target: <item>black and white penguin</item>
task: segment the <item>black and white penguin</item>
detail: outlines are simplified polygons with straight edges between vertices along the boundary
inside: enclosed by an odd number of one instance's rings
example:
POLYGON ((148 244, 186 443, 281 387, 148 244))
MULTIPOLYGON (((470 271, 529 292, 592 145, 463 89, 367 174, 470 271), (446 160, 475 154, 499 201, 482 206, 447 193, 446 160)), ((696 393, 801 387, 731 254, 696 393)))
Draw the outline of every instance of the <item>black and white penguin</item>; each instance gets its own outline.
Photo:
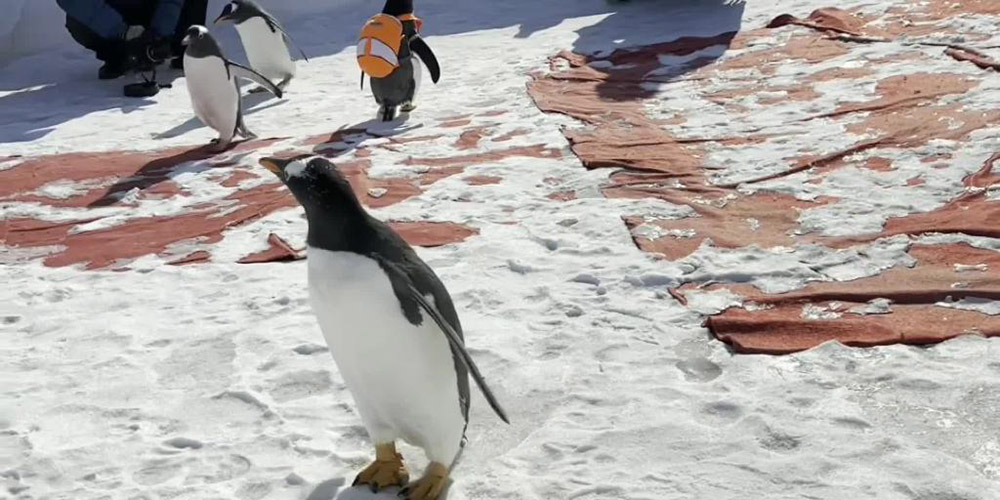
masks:
MULTIPOLYGON (((284 89, 296 74, 296 65, 291 55, 289 46, 296 46, 291 37, 274 17, 253 0, 234 0, 227 4, 216 20, 215 24, 230 22, 234 24, 243 45, 250 66, 259 73, 276 82, 279 88, 284 89)), ((304 60, 309 61, 304 52, 296 47, 304 60)))
POLYGON ((236 134, 248 139, 257 137, 245 125, 242 110, 242 102, 237 77, 248 79, 257 83, 278 97, 282 97, 282 91, 266 78, 251 69, 226 59, 216 41, 204 26, 194 25, 189 28, 182 42, 185 47, 184 63, 186 83, 195 114, 203 123, 219 132, 219 137, 213 141, 215 151, 221 151, 227 148, 236 134))
MULTIPOLYGON (((372 94, 380 107, 376 118, 383 121, 391 121, 396 117, 397 109, 407 113, 416 108, 415 101, 422 77, 422 65, 412 59, 414 55, 427 67, 433 82, 437 83, 440 77, 440 69, 436 56, 419 34, 420 20, 414 15, 413 0, 387 0, 381 13, 396 18, 402 23, 403 39, 397 53, 375 54, 390 59, 395 58, 395 70, 387 76, 379 77, 370 75, 372 94)), ((369 40, 362 38, 358 47, 359 58, 367 51, 369 40)), ((368 22, 378 22, 377 16, 368 22)))
POLYGON ((463 445, 469 410, 469 372, 497 415, 507 423, 506 414, 490 391, 464 345, 462 327, 448 291, 433 271, 395 231, 366 212, 343 174, 327 159, 300 157, 289 159, 261 158, 260 164, 278 176, 304 208, 308 224, 308 280, 311 303, 334 359, 356 403, 360 415, 376 450, 376 460, 358 475, 354 484, 368 484, 374 492, 388 486, 405 486, 410 478, 394 443, 401 439, 424 450, 430 463, 423 477, 398 493, 409 500, 434 500, 446 484, 450 470, 463 445))

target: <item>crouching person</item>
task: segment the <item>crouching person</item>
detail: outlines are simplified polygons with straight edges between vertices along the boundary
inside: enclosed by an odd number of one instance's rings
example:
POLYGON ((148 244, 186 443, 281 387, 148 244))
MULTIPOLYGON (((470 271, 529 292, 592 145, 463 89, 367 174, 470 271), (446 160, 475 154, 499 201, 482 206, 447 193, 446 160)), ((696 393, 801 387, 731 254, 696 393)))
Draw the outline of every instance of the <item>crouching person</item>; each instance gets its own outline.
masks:
POLYGON ((104 63, 98 71, 98 77, 105 80, 117 78, 130 71, 150 69, 172 57, 171 66, 178 69, 182 67, 183 48, 180 42, 189 26, 196 24, 205 24, 208 0, 57 0, 58 5, 66 12, 66 26, 73 39, 82 46, 94 52, 97 58, 104 63))

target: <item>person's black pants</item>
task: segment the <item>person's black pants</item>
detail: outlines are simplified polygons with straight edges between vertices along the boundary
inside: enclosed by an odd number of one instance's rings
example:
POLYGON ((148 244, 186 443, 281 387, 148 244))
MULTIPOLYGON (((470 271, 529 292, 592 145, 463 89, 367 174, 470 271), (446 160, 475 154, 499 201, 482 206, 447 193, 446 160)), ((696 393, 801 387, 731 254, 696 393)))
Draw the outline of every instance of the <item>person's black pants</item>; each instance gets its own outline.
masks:
MULTIPOLYGON (((66 22, 66 28, 75 41, 82 46, 95 52, 96 57, 105 62, 121 56, 119 41, 108 40, 101 37, 86 26, 67 15, 66 22)), ((177 56, 183 52, 181 42, 188 28, 192 25, 204 25, 206 21, 208 0, 187 0, 184 4, 172 42, 173 51, 177 56)), ((140 25, 149 29, 156 7, 156 2, 149 1, 145 2, 141 6, 133 7, 119 4, 113 0, 109 0, 109 5, 116 9, 129 25, 140 25)))

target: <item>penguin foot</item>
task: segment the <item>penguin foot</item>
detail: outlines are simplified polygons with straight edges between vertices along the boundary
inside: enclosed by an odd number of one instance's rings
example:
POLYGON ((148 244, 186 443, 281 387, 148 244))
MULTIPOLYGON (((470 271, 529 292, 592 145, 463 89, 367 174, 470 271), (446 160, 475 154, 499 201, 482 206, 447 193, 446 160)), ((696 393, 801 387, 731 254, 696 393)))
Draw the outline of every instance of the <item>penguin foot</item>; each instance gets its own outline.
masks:
POLYGON ((379 110, 379 114, 378 119, 383 122, 387 122, 391 121, 395 119, 397 110, 396 106, 382 106, 379 110))
POLYGON ((400 491, 398 496, 407 500, 436 500, 440 495, 447 484, 449 472, 448 468, 442 464, 437 462, 431 462, 422 478, 412 484, 407 486, 400 491))
POLYGON ((382 488, 393 486, 405 486, 409 480, 409 475, 402 461, 402 456, 397 452, 393 443, 376 445, 376 460, 357 475, 352 486, 366 484, 370 486, 372 492, 376 493, 382 488))
POLYGON ((209 151, 213 153, 219 153, 225 151, 229 147, 230 143, 229 141, 223 141, 217 138, 210 141, 208 148, 209 151))
POLYGON ((401 105, 400 110, 402 112, 408 113, 416 109, 417 105, 415 103, 411 102, 406 102, 401 105))

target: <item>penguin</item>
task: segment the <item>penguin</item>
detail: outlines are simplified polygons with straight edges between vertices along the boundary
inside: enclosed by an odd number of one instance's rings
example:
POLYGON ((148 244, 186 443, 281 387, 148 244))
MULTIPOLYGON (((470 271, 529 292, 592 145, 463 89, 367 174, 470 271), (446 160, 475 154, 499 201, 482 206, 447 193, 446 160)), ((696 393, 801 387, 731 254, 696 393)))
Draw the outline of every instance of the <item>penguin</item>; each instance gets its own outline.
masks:
POLYGON ((248 139, 256 138, 256 135, 247 128, 244 122, 239 85, 235 78, 240 77, 254 81, 278 97, 282 97, 282 91, 266 78, 249 68, 228 60, 224 57, 218 44, 204 26, 193 25, 187 31, 182 43, 185 47, 184 60, 186 83, 195 114, 203 123, 219 132, 220 136, 212 141, 214 152, 225 151, 236 134, 248 139))
MULTIPOLYGON (((229 22, 233 23, 242 42, 250 67, 273 81, 277 81, 277 87, 284 90, 296 73, 296 66, 290 53, 289 46, 294 46, 304 60, 308 62, 308 58, 302 50, 296 46, 291 37, 274 17, 253 0, 233 0, 224 7, 222 12, 213 23, 217 25, 229 22)), ((258 88, 250 92, 258 92, 266 89, 258 88)))
MULTIPOLYGON (((421 21, 414 15, 413 0, 387 0, 382 11, 382 15, 393 16, 401 22, 403 30, 403 40, 399 47, 398 53, 385 56, 397 58, 398 65, 389 75, 382 77, 370 76, 372 95, 380 106, 376 119, 383 121, 391 121, 395 119, 397 110, 407 113, 416 108, 415 101, 422 76, 422 67, 420 63, 427 67, 433 82, 437 83, 440 77, 440 68, 435 54, 419 34, 421 21), (414 54, 419 62, 413 60, 414 54)), ((369 40, 363 37, 358 46, 359 57, 367 56, 369 40)), ((368 23, 379 23, 378 15, 368 23)), ((365 74, 363 72, 361 81, 363 87, 365 74)))
POLYGON ((492 393, 466 349, 457 312, 447 289, 434 272, 395 231, 366 212, 343 174, 329 161, 319 156, 306 162, 307 155, 289 159, 263 158, 258 162, 277 176, 304 208, 307 221, 308 283, 310 301, 326 341, 375 448, 376 460, 358 474, 353 485, 368 484, 373 492, 388 486, 404 486, 398 495, 409 500, 436 500, 448 481, 449 473, 464 445, 469 409, 469 373, 498 417, 509 423, 505 412, 492 393), (400 439, 423 449, 430 462, 422 478, 407 486, 409 475, 394 444, 400 439))

